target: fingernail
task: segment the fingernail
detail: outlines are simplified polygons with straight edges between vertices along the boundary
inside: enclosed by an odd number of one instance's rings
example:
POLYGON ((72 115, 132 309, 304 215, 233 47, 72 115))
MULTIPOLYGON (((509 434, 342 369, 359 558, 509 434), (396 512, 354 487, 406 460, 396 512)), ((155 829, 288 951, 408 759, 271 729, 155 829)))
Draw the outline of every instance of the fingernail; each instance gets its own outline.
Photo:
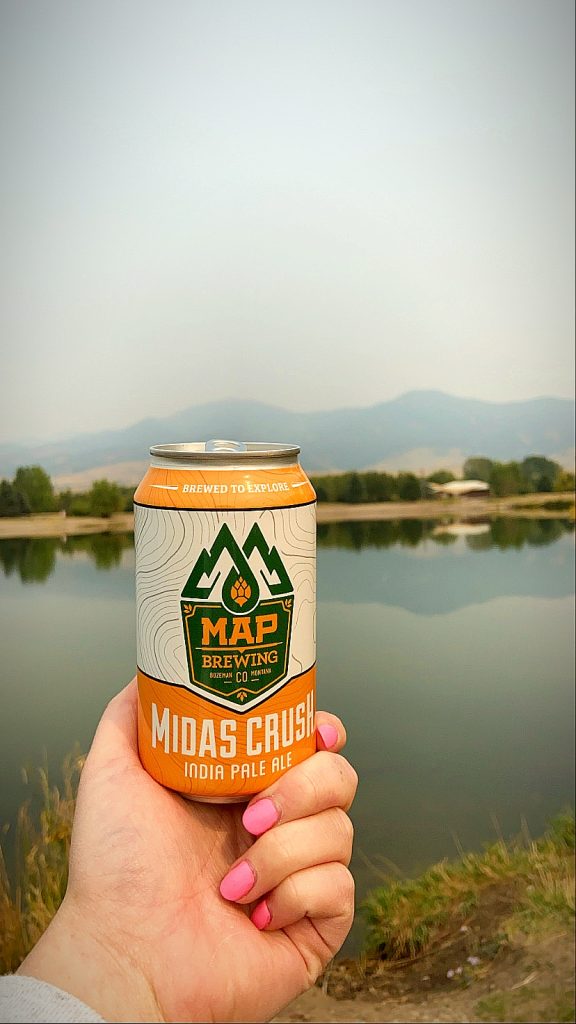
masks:
POLYGON ((267 904, 266 900, 262 900, 254 910, 251 916, 251 921, 259 930, 263 930, 270 922, 271 918, 271 914, 267 904))
POLYGON ((242 821, 245 828, 252 834, 258 836, 265 832, 278 821, 280 814, 277 808, 271 799, 267 798, 263 798, 247 808, 243 815, 242 821))
POLYGON ((247 861, 243 861, 238 864, 225 876, 220 885, 220 892, 223 897, 228 900, 235 901, 245 896, 253 886, 255 882, 255 876, 253 870, 247 861))
POLYGON ((323 724, 318 727, 318 731, 327 750, 336 745, 338 738, 338 733, 336 728, 329 724, 323 724))

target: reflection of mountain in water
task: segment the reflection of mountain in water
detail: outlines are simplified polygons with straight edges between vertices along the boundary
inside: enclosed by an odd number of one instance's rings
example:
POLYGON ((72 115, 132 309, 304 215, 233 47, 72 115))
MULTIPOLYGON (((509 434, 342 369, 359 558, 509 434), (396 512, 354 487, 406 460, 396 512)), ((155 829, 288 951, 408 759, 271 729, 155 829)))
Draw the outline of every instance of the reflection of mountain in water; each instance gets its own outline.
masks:
POLYGON ((569 538, 575 524, 562 520, 502 519, 492 521, 487 531, 469 533, 463 537, 450 532, 436 532, 439 524, 431 521, 409 521, 331 524, 319 527, 318 547, 335 549, 319 552, 318 595, 320 600, 350 603, 371 602, 400 607, 418 614, 440 614, 503 596, 562 597, 573 593, 573 550, 569 538), (558 550, 553 557, 545 547, 557 543, 558 550), (359 553, 351 558, 350 550, 359 553))
POLYGON ((56 566, 56 557, 58 553, 68 557, 73 557, 81 552, 85 552, 98 570, 108 570, 119 566, 124 551, 134 547, 133 534, 100 533, 90 535, 69 537, 65 540, 58 538, 27 538, 7 539, 0 541, 0 564, 6 577, 17 573, 23 583, 34 583, 45 582, 52 574, 56 566))

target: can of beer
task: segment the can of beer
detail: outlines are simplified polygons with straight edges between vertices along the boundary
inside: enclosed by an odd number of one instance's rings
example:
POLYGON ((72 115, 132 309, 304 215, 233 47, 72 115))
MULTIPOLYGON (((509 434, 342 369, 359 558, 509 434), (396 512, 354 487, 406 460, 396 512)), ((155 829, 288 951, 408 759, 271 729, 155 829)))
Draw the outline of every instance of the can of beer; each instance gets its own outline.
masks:
POLYGON ((139 751, 144 768, 160 783, 198 801, 230 802, 247 800, 315 751, 315 581, 316 503, 313 489, 298 461, 298 446, 214 440, 208 442, 160 445, 150 448, 151 464, 135 495, 138 712, 139 751))

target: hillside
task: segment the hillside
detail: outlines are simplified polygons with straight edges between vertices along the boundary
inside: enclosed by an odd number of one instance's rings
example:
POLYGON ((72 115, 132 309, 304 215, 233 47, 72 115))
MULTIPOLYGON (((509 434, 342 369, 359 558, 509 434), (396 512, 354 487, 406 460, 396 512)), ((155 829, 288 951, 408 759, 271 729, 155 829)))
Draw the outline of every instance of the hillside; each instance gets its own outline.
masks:
POLYGON ((39 463, 64 486, 79 486, 99 475, 107 475, 121 482, 135 483, 146 461, 149 446, 153 443, 221 437, 295 441, 302 446, 304 466, 313 472, 368 468, 430 470, 443 466, 459 469, 465 456, 479 454, 501 460, 520 459, 532 453, 550 456, 567 465, 573 456, 574 434, 574 402, 567 399, 542 398, 519 402, 493 403, 457 397, 436 391, 416 391, 370 407, 299 413, 252 401, 223 401, 192 407, 162 419, 147 419, 123 429, 75 436, 61 442, 29 445, 0 444, 0 476, 11 476, 18 465, 39 463))

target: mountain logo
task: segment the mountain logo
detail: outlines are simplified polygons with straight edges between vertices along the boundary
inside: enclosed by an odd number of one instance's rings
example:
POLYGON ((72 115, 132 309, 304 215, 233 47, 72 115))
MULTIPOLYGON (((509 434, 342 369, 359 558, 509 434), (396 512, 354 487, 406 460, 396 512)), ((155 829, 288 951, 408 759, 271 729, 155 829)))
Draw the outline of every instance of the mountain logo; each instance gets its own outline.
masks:
POLYGON ((181 608, 191 689, 216 702, 242 712, 261 702, 272 688, 277 689, 287 674, 294 596, 292 583, 277 548, 268 544, 258 524, 253 525, 241 546, 227 524, 223 523, 210 549, 203 548, 192 569, 181 594, 181 608))

